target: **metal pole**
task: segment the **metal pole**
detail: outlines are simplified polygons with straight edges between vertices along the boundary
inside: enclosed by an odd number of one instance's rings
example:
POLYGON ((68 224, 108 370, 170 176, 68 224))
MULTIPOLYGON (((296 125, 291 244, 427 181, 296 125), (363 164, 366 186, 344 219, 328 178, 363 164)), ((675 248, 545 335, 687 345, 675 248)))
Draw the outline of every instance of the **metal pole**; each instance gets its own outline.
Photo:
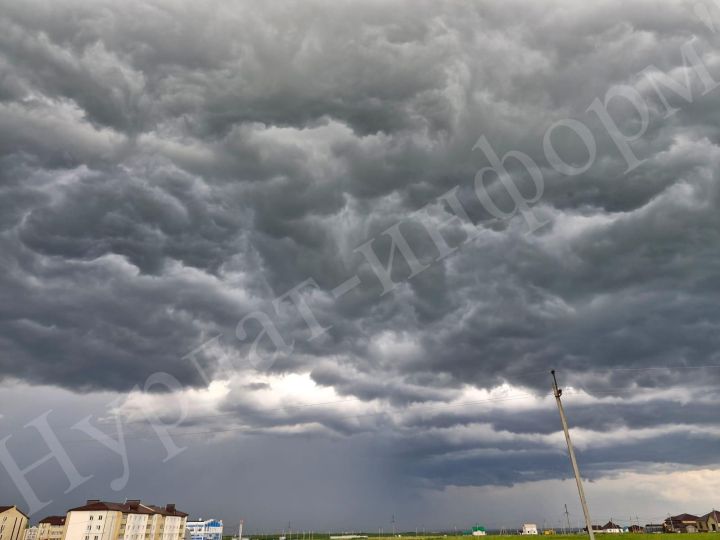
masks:
POLYGON ((562 391, 558 387, 554 369, 551 372, 553 379, 553 391, 559 412, 564 433, 574 474, 576 481, 580 500, 583 511, 590 540, 595 540, 594 532, 592 528, 592 524, 587 503, 581 478, 574 451, 571 440, 568 426, 561 400, 562 391))
POLYGON ((571 534, 571 526, 569 516, 568 507, 567 509, 567 504, 564 505, 565 509, 565 513, 567 521, 568 533, 569 534, 571 534))

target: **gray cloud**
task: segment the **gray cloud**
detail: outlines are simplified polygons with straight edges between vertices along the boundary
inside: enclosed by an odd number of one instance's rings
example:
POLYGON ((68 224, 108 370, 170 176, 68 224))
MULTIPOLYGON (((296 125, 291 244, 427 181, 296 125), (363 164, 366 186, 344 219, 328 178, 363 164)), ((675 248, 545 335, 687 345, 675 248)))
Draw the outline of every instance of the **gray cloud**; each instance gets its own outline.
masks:
MULTIPOLYGON (((694 14, 692 2, 553 3, 307 2, 278 5, 169 2, 3 2, 0 32, 0 375, 8 386, 45 384, 83 393, 128 391, 157 371, 170 373, 187 387, 202 390, 207 383, 185 356, 214 335, 219 349, 203 352, 203 364, 219 378, 218 355, 229 354, 237 371, 229 394, 216 402, 225 422, 265 448, 296 438, 321 452, 354 441, 379 454, 383 472, 361 484, 369 494, 387 477, 434 490, 453 485, 509 484, 568 476, 565 457, 547 437, 558 431, 555 413, 547 403, 536 410, 450 408, 464 393, 509 384, 539 396, 548 392, 548 369, 558 368, 564 384, 593 396, 572 408, 574 426, 594 432, 628 431, 627 439, 580 453, 594 480, 619 469, 645 470, 659 464, 717 467, 716 403, 702 397, 720 381, 720 370, 648 367, 720 365, 718 169, 720 90, 703 94, 701 82, 693 79, 693 103, 671 99, 680 110, 666 119, 662 103, 638 73, 650 66, 677 76, 684 64, 679 48, 691 38, 717 80, 716 37, 694 14), (473 194, 473 175, 488 162, 473 146, 482 134, 499 153, 524 151, 542 166, 546 187, 533 211, 548 224, 529 236, 520 215, 498 224, 473 194), (590 105, 613 85, 634 85, 649 104, 649 130, 631 146, 643 164, 627 173, 627 164, 590 105), (455 186, 481 236, 444 260, 413 213, 455 186), (586 173, 571 177, 554 172, 543 155, 542 136, 555 120, 574 117, 592 130, 599 157, 586 173), (246 361, 249 344, 236 338, 237 322, 256 309, 268 311, 293 349, 260 374, 246 361), (396 257, 397 290, 381 297, 382 286, 356 248, 369 240, 384 261, 391 242, 377 235, 398 222, 426 270, 408 281, 409 267, 396 257), (277 388, 258 378, 294 375, 365 407, 348 412, 341 406, 299 409, 267 405, 277 388), (274 299, 310 277, 323 289, 307 298, 321 325, 333 327, 313 341, 297 310, 286 302, 275 314, 274 299), (362 285, 336 301, 325 293, 357 273, 362 285), (463 436, 464 430, 488 430, 488 439, 463 436), (413 411, 422 405, 439 408, 425 415, 413 411)), ((563 159, 581 163, 588 153, 575 139, 557 130, 552 140, 563 159)), ((639 114, 618 99, 609 109, 624 134, 638 130, 639 114)), ((452 246, 461 244, 468 231, 453 223, 442 231, 452 246)), ((492 176, 488 188, 503 209, 513 203, 492 176)), ((188 419, 188 427, 219 425, 199 412, 188 419)))

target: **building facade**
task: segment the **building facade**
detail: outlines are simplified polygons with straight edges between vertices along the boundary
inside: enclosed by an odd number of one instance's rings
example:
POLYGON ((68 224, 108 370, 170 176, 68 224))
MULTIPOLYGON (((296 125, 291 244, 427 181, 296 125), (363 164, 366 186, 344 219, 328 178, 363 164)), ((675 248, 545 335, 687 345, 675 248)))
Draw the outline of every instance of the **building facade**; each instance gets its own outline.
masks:
POLYGON ((25 532, 24 536, 24 540, 37 540, 38 531, 38 527, 37 526, 33 526, 26 529, 25 532))
POLYGON ((523 525, 521 534, 524 535, 538 535, 538 532, 537 525, 533 523, 525 523, 523 525))
POLYGON ((37 540, 63 540, 66 516, 49 516, 39 521, 37 529, 37 540))
POLYGON ((666 532, 681 533, 694 533, 698 532, 699 527, 698 523, 700 519, 699 517, 691 514, 684 513, 676 516, 672 516, 665 520, 664 524, 666 532))
POLYGON ((699 518, 698 522, 699 530, 702 532, 716 532, 720 531, 720 511, 712 510, 711 512, 699 518))
POLYGON ((191 540, 222 540, 223 532, 223 524, 222 520, 212 519, 208 520, 204 520, 190 520, 186 522, 187 537, 191 540))
POLYGON ((140 500, 128 500, 123 503, 107 502, 96 500, 89 500, 86 505, 69 510, 66 519, 64 540, 184 540, 187 515, 177 510, 174 504, 169 504, 164 507, 143 504, 140 500))
POLYGON ((0 540, 24 540, 25 531, 28 524, 28 517, 14 505, 12 506, 0 506, 0 540))

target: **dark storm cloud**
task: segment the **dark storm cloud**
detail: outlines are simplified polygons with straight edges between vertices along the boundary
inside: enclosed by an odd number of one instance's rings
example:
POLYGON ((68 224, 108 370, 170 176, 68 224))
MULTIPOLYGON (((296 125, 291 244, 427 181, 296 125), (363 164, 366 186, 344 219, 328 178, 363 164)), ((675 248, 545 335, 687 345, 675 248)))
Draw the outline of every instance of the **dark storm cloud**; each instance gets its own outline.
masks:
MULTIPOLYGON (((572 3, 303 2, 280 4, 163 2, 3 2, 0 29, 0 376, 84 391, 130 389, 158 370, 170 373, 185 385, 202 388, 206 382, 184 355, 215 335, 241 374, 220 408, 253 434, 284 433, 350 437, 375 432, 406 465, 407 473, 436 483, 507 483, 565 475, 563 456, 543 437, 557 431, 552 409, 411 415, 413 405, 450 403, 470 387, 486 389, 506 383, 546 394, 550 367, 559 368, 563 382, 598 398, 631 399, 634 391, 651 392, 643 402, 598 400, 573 408, 573 425, 592 431, 633 430, 709 428, 690 452, 680 452, 678 432, 611 446, 583 456, 593 474, 602 475, 618 463, 669 462, 710 465, 718 420, 699 395, 719 382, 720 370, 645 370, 649 367, 720 364, 720 282, 719 91, 705 93, 693 78, 693 103, 670 99, 680 112, 665 119, 663 105, 639 73, 650 66, 675 75, 683 70, 682 46, 690 39, 717 81, 716 36, 694 15, 692 3, 610 2, 595 7, 572 3), (356 273, 363 285, 335 302, 321 292, 309 301, 321 325, 333 327, 313 342, 293 307, 283 303, 278 325, 295 352, 279 358, 263 375, 305 374, 322 390, 388 408, 387 415, 348 414, 339 408, 272 411, 254 394, 273 390, 242 360, 249 347, 235 337, 237 321, 257 308, 274 313, 273 299, 310 277, 327 291, 356 273), (356 248, 397 223, 424 265, 437 258, 436 246, 411 214, 455 186, 482 235, 383 297, 380 283, 356 248), (474 174, 488 162, 473 146, 483 134, 500 155, 512 150, 525 152, 543 166, 546 190, 534 209, 549 224, 528 236, 520 218, 492 224, 472 191, 474 174), (586 109, 616 84, 634 85, 650 105, 648 132, 632 146, 644 163, 631 171, 600 120, 586 109), (553 172, 543 154, 543 133, 561 117, 581 120, 596 137, 598 159, 588 171, 573 178, 553 172), (486 441, 454 439, 459 430, 481 425, 493 432, 486 441), (656 454, 642 457, 649 439, 656 454)), ((552 140, 564 160, 584 162, 587 150, 558 130, 552 140)), ((618 101, 609 108, 623 134, 638 131, 638 112, 618 101)), ((467 233, 454 225, 443 230, 450 244, 459 245, 467 233)), ((380 237, 373 246, 384 261, 391 243, 380 237)), ((510 202, 497 181, 490 189, 502 204, 510 202)), ((396 280, 403 281, 409 270, 397 256, 396 280)))

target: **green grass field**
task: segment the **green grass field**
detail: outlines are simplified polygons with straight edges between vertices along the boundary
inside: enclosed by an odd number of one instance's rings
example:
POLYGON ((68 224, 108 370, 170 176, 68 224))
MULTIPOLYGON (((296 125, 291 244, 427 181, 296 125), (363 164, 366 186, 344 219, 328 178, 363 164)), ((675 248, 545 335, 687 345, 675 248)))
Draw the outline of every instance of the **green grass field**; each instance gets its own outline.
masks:
MULTIPOLYGON (((619 540, 618 536, 626 540, 689 540, 693 538, 697 540, 720 540, 720 532, 714 533, 700 533, 690 534, 668 533, 646 534, 596 534, 596 540, 619 540)), ((416 536, 412 533, 402 537, 411 540, 415 538, 419 540, 468 540, 476 538, 479 540, 483 537, 457 536, 440 536, 436 535, 430 536, 416 536)), ((558 540, 564 539, 571 540, 588 540, 588 534, 558 534, 556 535, 539 535, 535 537, 539 540, 543 538, 552 538, 558 540)), ((495 540, 511 539, 518 540, 518 535, 495 535, 490 532, 487 536, 495 540)), ((380 537, 375 534, 370 536, 375 539, 381 540, 385 539, 392 540, 392 536, 384 537, 380 537)))
MULTIPOLYGON (((596 534, 597 540, 610 540, 622 538, 628 540, 720 540, 720 532, 713 533, 679 534, 666 533, 652 534, 632 534, 628 533, 620 535, 612 534, 596 534)), ((401 537, 410 540, 474 540, 474 537, 467 536, 439 535, 416 535, 412 533, 404 533, 401 537)), ((551 538, 559 540, 587 540, 587 534, 560 534, 556 535, 537 535, 537 540, 544 538, 551 538)), ((277 540, 281 535, 277 534, 259 535, 247 534, 251 540, 277 540)), ((390 536, 380 536, 376 533, 354 533, 368 536, 374 540, 398 540, 390 536)), ((517 540, 519 535, 496 535, 491 533, 486 535, 494 540, 512 539, 517 540)), ((313 540, 327 540, 330 535, 326 533, 314 533, 312 536, 313 540)), ((292 540, 302 540, 303 536, 293 533, 292 540)), ((310 540, 310 535, 306 535, 304 540, 310 540)), ((332 533, 332 535, 339 535, 345 533, 332 533)), ((290 540, 290 536, 286 535, 288 540, 290 540)), ((481 540, 481 537, 476 540, 481 540)))
MULTIPOLYGON (((692 539, 701 540, 720 540, 720 532, 713 533, 699 533, 691 534, 669 533, 645 534, 633 534, 629 533, 621 534, 600 534, 596 533, 596 540, 619 540, 619 537, 625 540, 688 540, 692 539)), ((417 538, 421 540, 475 540, 473 539, 481 540, 483 537, 459 536, 440 536, 436 535, 430 536, 416 536, 412 533, 402 537, 410 540, 417 538)), ((558 534, 556 535, 539 535, 535 537, 539 540, 543 538, 552 538, 558 540, 564 539, 571 540, 588 540, 588 534, 558 534)), ((513 539, 518 540, 518 535, 503 535, 488 533, 487 537, 492 537, 493 540, 513 539)), ((392 540, 392 536, 384 537, 380 537, 375 534, 370 536, 379 540, 387 539, 392 540)))
MULTIPOLYGON (((669 533, 647 534, 599 534, 595 533, 595 540, 619 540, 619 536, 625 540, 680 540, 681 538, 686 540, 690 537, 699 540, 720 540, 720 532, 715 533, 675 534, 669 533)), ((536 537, 539 540, 550 537, 559 540, 587 540, 588 534, 559 534, 543 535, 541 534, 536 537)), ((468 540, 474 537, 466 536, 418 536, 417 538, 424 540, 468 540)), ((504 535, 488 533, 494 540, 512 539, 517 540, 519 535, 504 535)), ((409 534, 408 539, 416 538, 414 534, 409 534)), ((373 538, 383 538, 373 534, 373 538)), ((393 537, 389 536, 384 538, 390 539, 393 537)))

